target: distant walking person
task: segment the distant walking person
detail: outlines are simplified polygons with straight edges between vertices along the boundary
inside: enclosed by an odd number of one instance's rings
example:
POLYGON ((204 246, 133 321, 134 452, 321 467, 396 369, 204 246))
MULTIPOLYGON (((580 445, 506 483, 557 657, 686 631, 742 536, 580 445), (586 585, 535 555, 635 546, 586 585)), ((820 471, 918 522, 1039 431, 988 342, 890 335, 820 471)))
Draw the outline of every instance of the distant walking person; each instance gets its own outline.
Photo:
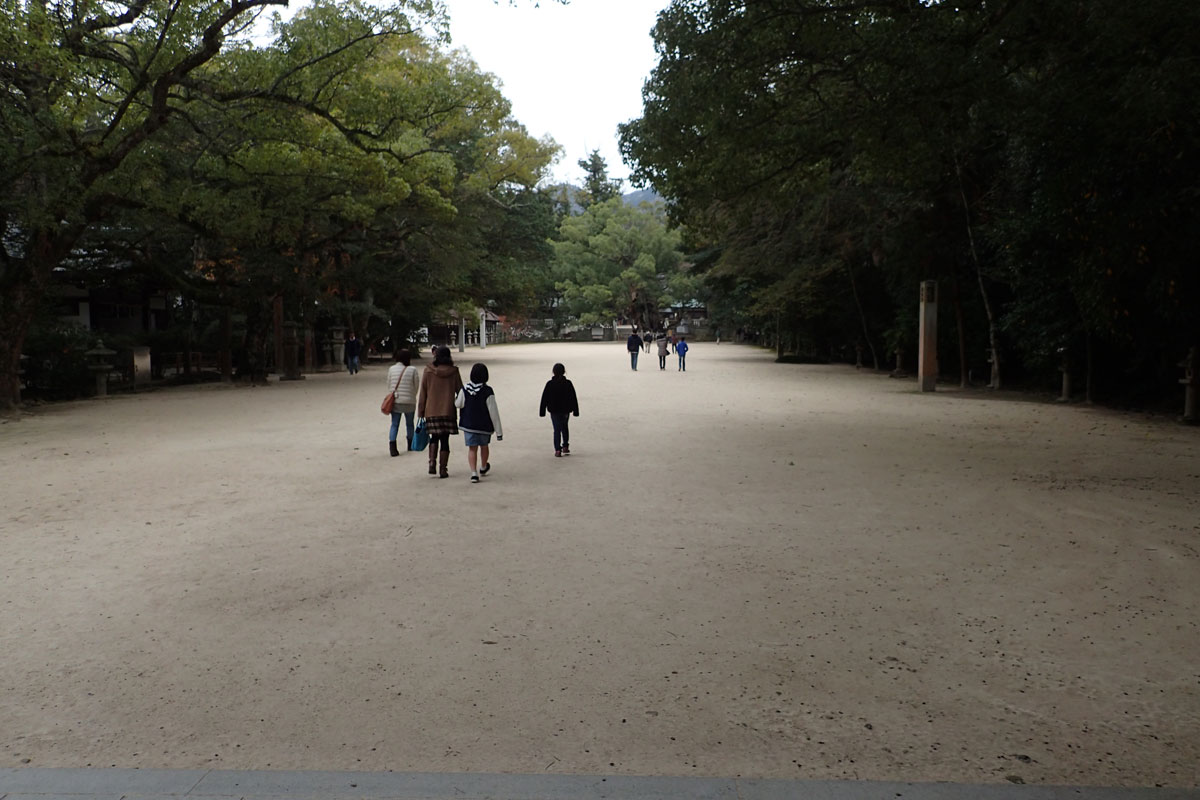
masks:
POLYGON ((439 346, 433 363, 425 367, 420 384, 417 411, 417 416, 424 419, 429 437, 429 475, 439 474, 440 478, 448 478, 449 436, 458 434, 457 413, 455 397, 464 386, 458 367, 453 364, 450 347, 439 346))
POLYGON ((490 469, 489 454, 491 435, 495 434, 498 442, 503 440, 502 429, 494 391, 487 383, 489 376, 487 367, 482 363, 475 363, 471 369, 470 380, 456 397, 456 405, 461 409, 459 422, 468 450, 468 465, 471 472, 470 481, 479 484, 481 475, 486 475, 490 469))
POLYGON ((643 341, 636 331, 632 332, 627 341, 627 349, 630 354, 632 370, 637 371, 638 356, 642 347, 643 341))
POLYGON ((678 360, 679 366, 678 371, 686 371, 686 355, 689 348, 685 338, 681 336, 676 344, 676 353, 678 356, 678 360))
POLYGON ((565 366, 557 362, 552 369, 552 377, 545 385, 540 402, 539 415, 544 417, 549 411, 553 428, 553 442, 556 457, 570 455, 569 415, 580 416, 576 392, 571 381, 565 378, 565 366))
POLYGON ((665 332, 659 332, 656 337, 657 351, 660 366, 660 370, 665 370, 666 361, 669 351, 669 341, 665 332))
POLYGON ((394 364, 389 368, 387 378, 388 385, 392 390, 395 399, 391 416, 391 425, 389 433, 389 446, 391 456, 399 456, 397 441, 400 421, 404 418, 406 427, 406 450, 411 450, 414 427, 414 420, 419 384, 419 378, 416 368, 410 366, 410 352, 406 349, 398 349, 394 355, 394 364))
POLYGON ((350 374, 355 375, 360 369, 361 341, 357 338, 354 332, 351 332, 344 346, 344 361, 350 374))

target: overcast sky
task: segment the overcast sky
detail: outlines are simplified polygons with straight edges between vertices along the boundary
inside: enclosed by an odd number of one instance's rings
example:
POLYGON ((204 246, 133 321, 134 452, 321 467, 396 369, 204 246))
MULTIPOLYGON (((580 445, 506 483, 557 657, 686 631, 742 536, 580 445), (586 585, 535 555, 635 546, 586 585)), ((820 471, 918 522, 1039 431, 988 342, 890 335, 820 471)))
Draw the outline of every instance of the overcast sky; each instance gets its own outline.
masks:
POLYGON ((466 49, 482 71, 494 74, 502 85, 502 91, 512 104, 513 115, 536 138, 549 134, 565 151, 560 161, 552 168, 554 179, 581 183, 583 172, 576 163, 598 149, 612 178, 628 178, 628 170, 618 154, 616 125, 641 116, 641 87, 656 61, 650 34, 658 12, 667 6, 670 0, 571 0, 567 6, 551 0, 498 0, 445 0, 451 23, 452 47, 466 49))

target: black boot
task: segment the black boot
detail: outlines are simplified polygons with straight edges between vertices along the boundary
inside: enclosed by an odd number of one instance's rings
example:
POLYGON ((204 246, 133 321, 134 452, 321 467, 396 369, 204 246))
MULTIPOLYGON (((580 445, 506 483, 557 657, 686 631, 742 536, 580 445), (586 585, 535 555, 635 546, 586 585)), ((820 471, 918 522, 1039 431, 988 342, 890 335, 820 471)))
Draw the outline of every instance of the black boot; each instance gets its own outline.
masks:
POLYGON ((448 462, 450 454, 448 448, 443 448, 440 454, 439 453, 440 478, 448 478, 448 462))
POLYGON ((389 447, 391 457, 398 457, 399 453, 396 440, 391 440, 393 441, 389 441, 389 447))
POLYGON ((412 451, 412 436, 406 436, 406 451, 412 451))
POLYGON ((439 445, 437 441, 431 440, 428 447, 429 457, 428 474, 433 475, 437 475, 437 462, 439 445))

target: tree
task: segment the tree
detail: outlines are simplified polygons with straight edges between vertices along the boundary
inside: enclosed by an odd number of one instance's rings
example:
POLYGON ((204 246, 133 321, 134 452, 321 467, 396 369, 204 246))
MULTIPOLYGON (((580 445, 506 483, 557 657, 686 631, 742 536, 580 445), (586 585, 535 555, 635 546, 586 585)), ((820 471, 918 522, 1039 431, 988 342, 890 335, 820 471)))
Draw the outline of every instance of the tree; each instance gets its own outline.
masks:
POLYGON ((912 334, 916 287, 923 278, 938 278, 955 310, 947 327, 957 338, 962 382, 988 350, 996 387, 1001 373, 1038 378, 1060 364, 1059 350, 1103 347, 1118 370, 1162 387, 1171 383, 1165 372, 1199 336, 1196 270, 1185 268, 1197 234, 1193 181, 1200 121, 1187 87, 1200 83, 1199 45, 1185 34, 1200 14, 1195 4, 1177 0, 1030 3, 1018 0, 929 3, 883 0, 865 3, 767 0, 755 4, 678 0, 661 14, 654 32, 660 60, 645 88, 643 117, 621 127, 621 150, 637 185, 651 184, 669 200, 672 218, 698 232, 719 254, 706 274, 710 291, 734 292, 757 325, 815 346, 823 339, 845 339, 856 326, 867 341, 883 333, 896 345, 912 334))
POLYGON ((588 157, 577 162, 578 166, 585 171, 584 184, 584 189, 578 197, 578 204, 584 208, 616 198, 621 196, 621 180, 609 180, 607 173, 607 165, 605 161, 600 155, 598 150, 593 150, 588 157))
MULTIPOLYGON (((211 309, 220 321, 222 352, 239 352, 238 362, 251 372, 261 371, 275 302, 298 321, 376 330, 376 337, 407 334, 450 296, 495 306, 528 307, 538 264, 548 263, 551 216, 533 191, 558 148, 551 140, 534 140, 515 119, 493 80, 461 55, 444 53, 408 15, 439 23, 424 1, 390 8, 317 0, 286 22, 276 17, 270 45, 232 42, 177 84, 159 128, 125 156, 103 183, 106 202, 82 223, 74 247, 101 248, 107 231, 171 257, 156 258, 158 282, 177 289, 195 309, 211 309)), ((224 372, 230 376, 234 359, 225 359, 224 372)), ((97 89, 99 106, 111 98, 97 89)), ((69 125, 58 134, 70 140, 69 125)))
POLYGON ((675 289, 687 287, 677 279, 681 262, 679 233, 668 229, 662 205, 633 208, 615 198, 587 208, 582 214, 564 219, 559 229, 559 240, 554 243, 556 284, 570 313, 584 325, 607 323, 614 319, 631 322, 647 329, 659 327, 659 310, 675 289))
POLYGON ((344 29, 333 30, 285 64, 282 72, 271 72, 264 61, 232 77, 244 82, 235 92, 210 92, 212 75, 204 74, 227 41, 244 33, 261 10, 285 0, 235 0, 231 2, 147 0, 137 2, 93 4, 50 2, 4 4, 0 27, 0 139, 5 143, 0 171, 0 335, 0 408, 19 403, 19 358, 28 327, 49 286, 53 271, 71 252, 85 232, 106 219, 117 206, 136 198, 145 181, 129 164, 160 139, 169 122, 202 107, 269 93, 305 106, 306 110, 333 122, 337 115, 320 104, 320 86, 306 95, 278 91, 283 85, 299 88, 312 66, 351 59, 359 47, 411 30, 410 11, 422 20, 435 20, 433 3, 417 0, 384 11, 351 5, 353 13, 371 21, 366 31, 358 27, 349 39, 337 37, 344 29))

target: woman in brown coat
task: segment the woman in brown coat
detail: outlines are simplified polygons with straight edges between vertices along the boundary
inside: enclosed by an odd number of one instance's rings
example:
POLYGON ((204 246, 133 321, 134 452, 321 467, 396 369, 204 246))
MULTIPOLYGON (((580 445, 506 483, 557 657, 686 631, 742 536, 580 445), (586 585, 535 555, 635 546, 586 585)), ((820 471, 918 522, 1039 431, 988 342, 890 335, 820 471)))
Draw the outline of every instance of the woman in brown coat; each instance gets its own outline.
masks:
POLYGON ((429 437, 429 474, 440 474, 441 479, 448 477, 449 437, 458 433, 455 397, 464 386, 458 367, 453 364, 450 349, 444 346, 437 348, 433 363, 425 367, 420 386, 417 408, 417 416, 424 419, 429 437))

